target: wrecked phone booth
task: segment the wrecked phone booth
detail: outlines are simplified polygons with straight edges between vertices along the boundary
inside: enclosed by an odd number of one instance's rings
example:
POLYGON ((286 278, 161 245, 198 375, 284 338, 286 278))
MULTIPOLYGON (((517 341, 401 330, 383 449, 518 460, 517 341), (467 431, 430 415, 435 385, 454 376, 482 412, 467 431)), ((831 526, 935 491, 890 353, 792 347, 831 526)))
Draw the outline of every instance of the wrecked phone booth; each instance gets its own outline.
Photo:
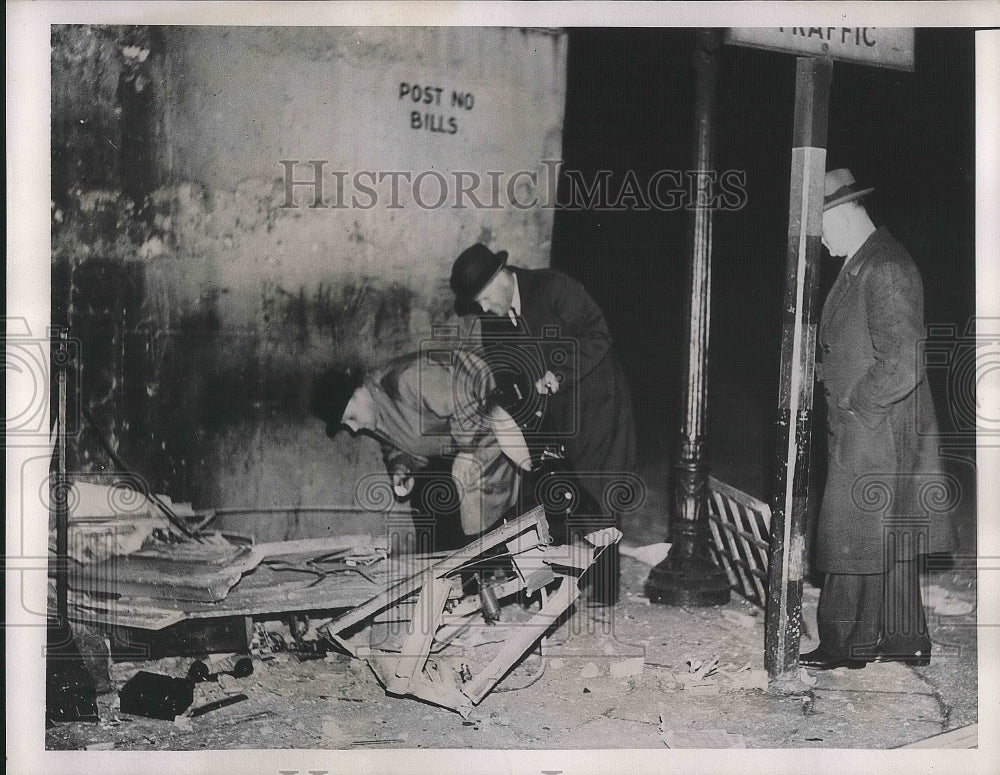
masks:
POLYGON ((427 642, 406 642, 409 664, 390 666, 371 638, 364 656, 388 693, 428 698, 459 712, 480 700, 543 633, 573 601, 596 547, 553 559, 542 509, 524 509, 482 544, 483 552, 521 541, 530 557, 486 579, 467 552, 470 538, 438 535, 448 527, 423 498, 418 509, 392 493, 377 441, 344 433, 330 439, 308 409, 314 376, 333 365, 370 367, 461 332, 447 280, 453 258, 472 242, 516 246, 520 266, 548 266, 557 170, 565 99, 566 36, 558 30, 499 28, 303 28, 58 25, 52 27, 52 350, 60 355, 52 377, 51 551, 59 558, 50 591, 51 650, 66 659, 50 660, 48 721, 98 719, 97 698, 114 691, 117 712, 158 719, 188 719, 248 699, 247 681, 267 663, 287 658, 335 664, 363 653, 337 621, 392 589, 377 626, 417 621, 407 607, 434 609, 418 629, 427 642), (530 637, 493 658, 469 692, 474 659, 449 668, 449 689, 428 686, 427 670, 446 671, 434 652, 460 638, 473 614, 495 623, 502 600, 518 598, 530 637), (437 626, 451 633, 443 643, 430 637, 437 626))
MULTIPOLYGON (((810 688, 775 698, 769 656, 796 655, 799 634, 764 617, 771 584, 807 569, 798 560, 801 543, 771 540, 795 521, 782 508, 802 505, 804 489, 767 504, 765 433, 775 398, 766 380, 786 247, 787 147, 776 148, 774 117, 818 102, 792 99, 792 61, 766 48, 721 45, 718 30, 165 27, 54 25, 43 69, 51 75, 51 301, 37 328, 8 329, 8 336, 43 335, 52 377, 34 437, 40 450, 20 472, 41 517, 22 526, 43 532, 49 515, 46 748, 120 751, 273 748, 522 748, 894 747, 976 719, 974 592, 935 587, 939 614, 957 618, 934 624, 965 656, 952 670, 915 675, 870 667, 860 678, 886 687, 855 706, 859 676, 794 672, 810 688), (511 252, 511 262, 533 268, 550 263, 587 286, 606 315, 617 344, 633 338, 628 356, 643 365, 634 392, 649 446, 641 475, 652 485, 616 511, 630 539, 664 542, 612 547, 618 535, 581 531, 580 541, 558 541, 565 503, 525 504, 479 535, 454 530, 462 514, 441 465, 419 476, 408 500, 390 476, 377 441, 343 432, 334 436, 309 412, 315 377, 331 367, 381 365, 396 355, 434 350, 465 335, 454 314, 447 270, 458 251, 475 242, 511 252), (674 193, 700 200, 717 142, 719 169, 745 166, 752 195, 716 221, 714 260, 710 208, 681 211, 674 193), (588 604, 587 578, 620 548, 623 596, 613 610, 588 604), (684 168, 682 190, 668 192, 670 214, 642 210, 641 181, 655 184, 684 168), (674 410, 683 414, 678 461, 662 441, 674 410), (580 212, 557 215, 556 178, 580 212), (692 215, 688 261, 682 260, 682 234, 692 215), (709 132, 716 89, 721 132, 709 132)), ((894 173, 896 189, 927 192, 922 207, 909 208, 909 241, 933 260, 939 247, 963 245, 969 218, 947 225, 928 215, 955 195, 972 210, 968 157, 922 130, 931 154, 898 141, 899 117, 968 140, 972 35, 917 30, 931 53, 915 73, 890 83, 840 66, 846 88, 832 130, 850 149, 850 164, 875 156, 894 173), (863 133, 848 118, 862 105, 869 120, 863 133)), ((815 635, 818 589, 786 587, 781 624, 815 635)), ((774 28, 824 50, 835 41, 868 47, 876 28, 774 28)), ((943 289, 964 283, 955 264, 932 275, 943 289)), ((514 432, 504 436, 511 461, 525 463, 514 432)))

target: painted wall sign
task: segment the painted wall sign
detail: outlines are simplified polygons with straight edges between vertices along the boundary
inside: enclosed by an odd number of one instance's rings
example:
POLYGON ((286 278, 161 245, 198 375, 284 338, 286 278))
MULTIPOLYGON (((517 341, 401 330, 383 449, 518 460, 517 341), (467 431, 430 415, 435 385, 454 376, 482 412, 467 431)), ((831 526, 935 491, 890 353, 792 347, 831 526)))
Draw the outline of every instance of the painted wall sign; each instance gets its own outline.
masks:
POLYGON ((914 68, 914 28, 830 27, 781 27, 777 28, 726 28, 725 43, 789 53, 822 56, 838 60, 912 72, 914 68))
POLYGON ((475 105, 475 94, 470 91, 404 80, 399 82, 398 91, 398 100, 411 107, 408 116, 410 129, 456 135, 459 129, 459 120, 456 113, 472 111, 475 105))

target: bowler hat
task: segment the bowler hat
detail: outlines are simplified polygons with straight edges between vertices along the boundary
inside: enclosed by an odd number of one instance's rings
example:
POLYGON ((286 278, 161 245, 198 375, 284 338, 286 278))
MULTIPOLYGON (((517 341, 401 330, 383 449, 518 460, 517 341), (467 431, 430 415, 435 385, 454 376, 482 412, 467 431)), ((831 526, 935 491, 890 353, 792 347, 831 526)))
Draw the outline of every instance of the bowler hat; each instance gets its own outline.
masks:
POLYGON ((477 243, 462 252, 453 265, 450 280, 450 286, 456 297, 456 310, 460 315, 469 311, 475 298, 506 264, 508 253, 502 250, 495 253, 481 243, 477 243))
POLYGON ((862 189, 858 187, 850 170, 845 168, 827 171, 825 178, 824 197, 824 211, 844 203, 861 198, 872 192, 875 188, 871 187, 862 189))

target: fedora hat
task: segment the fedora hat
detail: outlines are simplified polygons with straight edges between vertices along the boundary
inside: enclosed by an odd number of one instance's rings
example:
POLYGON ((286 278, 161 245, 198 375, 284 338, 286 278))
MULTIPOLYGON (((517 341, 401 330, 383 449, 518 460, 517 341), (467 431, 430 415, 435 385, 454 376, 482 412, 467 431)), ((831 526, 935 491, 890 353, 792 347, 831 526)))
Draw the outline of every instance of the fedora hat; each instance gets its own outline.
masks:
POLYGON ((465 314, 472 309, 474 299, 498 273, 506 264, 508 253, 502 250, 495 253, 481 243, 477 243, 462 252, 453 264, 450 280, 450 286, 456 298, 456 313, 465 314))
POLYGON ((858 187, 850 170, 847 167, 828 171, 825 176, 824 197, 824 211, 844 203, 861 198, 872 192, 875 188, 871 187, 862 189, 858 187))

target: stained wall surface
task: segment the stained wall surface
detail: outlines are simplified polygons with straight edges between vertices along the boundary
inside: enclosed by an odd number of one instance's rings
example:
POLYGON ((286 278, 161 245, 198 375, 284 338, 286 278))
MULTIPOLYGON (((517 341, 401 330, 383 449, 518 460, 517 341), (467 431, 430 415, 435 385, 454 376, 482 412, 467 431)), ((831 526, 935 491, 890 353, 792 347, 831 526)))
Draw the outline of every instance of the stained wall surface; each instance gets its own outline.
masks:
POLYGON ((358 492, 384 473, 375 442, 341 434, 332 441, 307 410, 311 377, 330 365, 357 363, 370 366, 418 346, 442 327, 449 332, 459 326, 447 280, 454 256, 476 240, 510 252, 512 263, 530 267, 548 266, 556 181, 565 97, 566 38, 556 31, 470 28, 69 28, 53 35, 53 317, 84 334, 79 394, 101 427, 84 427, 77 449, 79 469, 93 472, 109 465, 95 441, 101 432, 157 490, 204 508, 275 508, 275 516, 231 519, 266 540, 354 529, 360 517, 332 518, 305 507, 358 505, 358 492))

